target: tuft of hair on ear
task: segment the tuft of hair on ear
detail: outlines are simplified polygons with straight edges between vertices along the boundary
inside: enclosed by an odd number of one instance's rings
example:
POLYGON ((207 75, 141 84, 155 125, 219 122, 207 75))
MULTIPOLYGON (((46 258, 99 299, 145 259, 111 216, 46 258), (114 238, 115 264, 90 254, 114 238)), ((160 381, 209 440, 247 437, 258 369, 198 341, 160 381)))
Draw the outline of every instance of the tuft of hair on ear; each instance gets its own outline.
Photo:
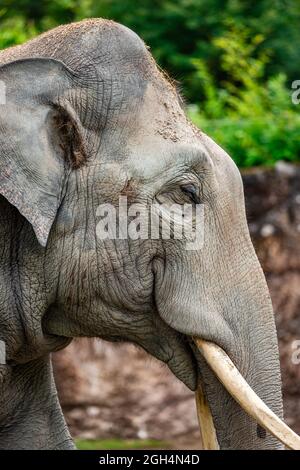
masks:
POLYGON ((72 169, 76 169, 82 166, 87 159, 87 155, 81 130, 78 124, 74 118, 63 108, 59 106, 55 106, 57 113, 56 111, 54 118, 54 122, 55 126, 59 133, 60 139, 60 146, 64 153, 66 159, 69 163, 72 169))

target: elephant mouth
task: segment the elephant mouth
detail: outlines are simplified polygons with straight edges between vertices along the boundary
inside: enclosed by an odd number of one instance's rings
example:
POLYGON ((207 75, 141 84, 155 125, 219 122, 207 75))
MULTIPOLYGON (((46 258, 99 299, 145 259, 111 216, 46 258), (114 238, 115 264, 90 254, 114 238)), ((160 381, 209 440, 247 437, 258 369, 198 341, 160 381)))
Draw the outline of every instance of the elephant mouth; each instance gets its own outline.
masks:
MULTIPOLYGON (((197 338, 193 338, 196 347, 202 355, 215 375, 218 379, 246 413, 252 417, 258 424, 268 431, 288 448, 295 450, 300 450, 300 437, 293 431, 272 411, 267 406, 258 396, 248 384, 224 350, 212 342, 197 338)), ((216 432, 210 408, 201 384, 199 383, 196 393, 196 401, 199 424, 204 448, 208 450, 215 450, 219 449, 216 432)))
MULTIPOLYGON (((184 334, 180 334, 176 342, 176 347, 172 348, 171 354, 165 354, 165 352, 160 356, 155 354, 157 358, 163 361, 177 378, 187 386, 190 390, 194 392, 197 390, 198 378, 198 363, 192 348, 190 339, 184 334)), ((151 355, 151 351, 149 351, 151 355)))

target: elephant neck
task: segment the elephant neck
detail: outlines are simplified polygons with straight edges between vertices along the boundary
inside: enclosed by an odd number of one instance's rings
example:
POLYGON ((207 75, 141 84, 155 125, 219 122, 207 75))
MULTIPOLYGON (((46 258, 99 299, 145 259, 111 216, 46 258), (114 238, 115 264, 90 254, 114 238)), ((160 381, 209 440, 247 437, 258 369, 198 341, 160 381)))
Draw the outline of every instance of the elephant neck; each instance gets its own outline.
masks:
POLYGON ((0 247, 1 251, 0 278, 1 291, 0 296, 0 364, 4 362, 9 365, 22 364, 34 360, 60 348, 69 343, 70 339, 50 337, 44 334, 42 326, 43 317, 49 307, 54 293, 46 285, 44 275, 44 261, 47 251, 39 245, 30 225, 7 200, 0 195, 0 247))

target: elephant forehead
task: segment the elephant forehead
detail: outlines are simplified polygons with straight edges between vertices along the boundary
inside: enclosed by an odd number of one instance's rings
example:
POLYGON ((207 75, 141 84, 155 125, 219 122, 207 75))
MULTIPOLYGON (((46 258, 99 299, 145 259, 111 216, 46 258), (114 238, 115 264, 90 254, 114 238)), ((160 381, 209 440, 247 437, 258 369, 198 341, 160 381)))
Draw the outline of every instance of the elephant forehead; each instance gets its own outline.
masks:
POLYGON ((177 143, 168 141, 159 137, 156 139, 149 140, 149 146, 146 141, 142 147, 133 148, 128 157, 127 163, 130 173, 134 178, 147 181, 164 180, 172 179, 182 173, 192 170, 199 172, 203 169, 212 169, 212 161, 205 148, 200 142, 196 143, 184 142, 177 143))
POLYGON ((187 118, 179 102, 176 91, 162 76, 161 79, 147 84, 141 105, 136 111, 134 120, 130 122, 131 129, 126 143, 127 149, 126 163, 134 174, 132 175, 147 179, 167 176, 171 177, 179 171, 184 171, 191 168, 198 169, 212 167, 212 160, 204 140, 203 135, 187 118))
MULTIPOLYGON (((129 121, 131 128, 130 143, 132 147, 143 147, 145 148, 160 145, 163 149, 169 144, 183 144, 187 143, 194 144, 198 139, 199 133, 189 121, 186 117, 183 109, 181 108, 175 88, 160 74, 152 80, 144 83, 143 92, 138 108, 134 108, 134 121, 129 121)), ((132 112, 129 105, 128 107, 129 114, 132 112)))

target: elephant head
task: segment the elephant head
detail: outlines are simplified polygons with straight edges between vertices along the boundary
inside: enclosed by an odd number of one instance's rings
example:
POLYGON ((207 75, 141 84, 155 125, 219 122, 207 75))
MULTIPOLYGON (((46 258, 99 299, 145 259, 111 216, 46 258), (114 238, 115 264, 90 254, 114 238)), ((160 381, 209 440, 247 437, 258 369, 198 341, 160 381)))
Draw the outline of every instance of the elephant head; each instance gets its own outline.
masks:
MULTIPOLYGON (((1 232, 3 246, 1 270, 6 294, 1 300, 0 332, 7 345, 8 364, 12 371, 28 368, 47 353, 64 346, 75 336, 97 337, 112 341, 131 341, 164 362, 192 391, 201 382, 210 405, 220 447, 234 449, 267 449, 280 447, 275 438, 264 432, 243 410, 225 389, 193 343, 193 337, 213 342, 224 350, 256 393, 278 416, 282 416, 281 384, 276 333, 271 302, 264 276, 252 246, 247 226, 241 177, 235 165, 225 151, 190 123, 186 117, 179 97, 171 81, 160 72, 143 42, 131 30, 110 21, 92 20, 58 28, 20 47, 0 53, 0 81, 5 84, 5 102, 1 105, 0 128, 0 169, 1 217, 8 222, 1 232), (201 220, 202 243, 194 249, 187 249, 186 237, 99 236, 99 226, 108 207, 120 208, 120 200, 146 207, 162 204, 169 217, 169 209, 175 202, 177 207, 202 205, 201 220)), ((140 227, 149 212, 140 211, 140 227)))

